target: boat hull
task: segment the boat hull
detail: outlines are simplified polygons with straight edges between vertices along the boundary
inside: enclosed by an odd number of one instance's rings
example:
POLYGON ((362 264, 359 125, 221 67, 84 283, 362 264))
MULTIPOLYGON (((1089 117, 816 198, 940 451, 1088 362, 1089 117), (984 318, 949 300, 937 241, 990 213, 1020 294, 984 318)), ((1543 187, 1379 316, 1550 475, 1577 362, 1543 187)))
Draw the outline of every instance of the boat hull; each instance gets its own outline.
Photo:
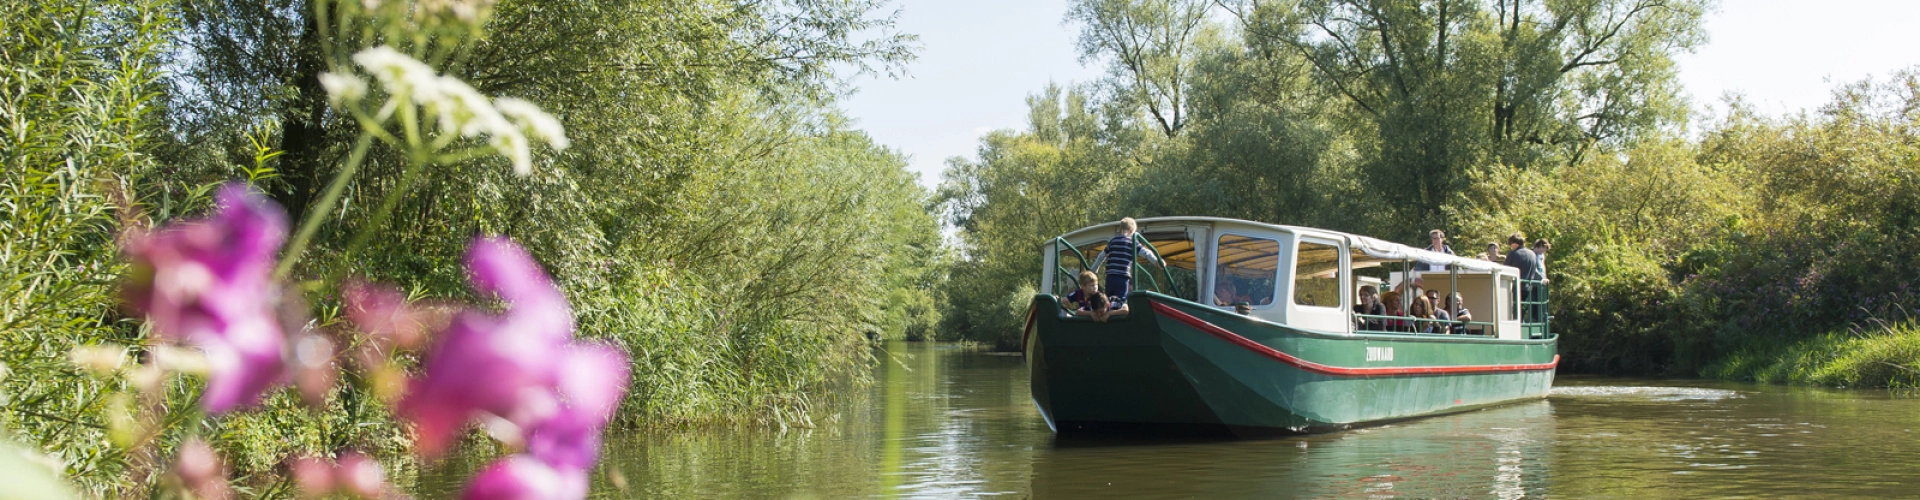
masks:
POLYGON ((1050 295, 1036 296, 1027 326, 1025 344, 1035 402, 1056 432, 1065 434, 1121 431, 1220 434, 1248 437, 1336 430, 1544 397, 1550 388, 1558 359, 1555 340, 1506 340, 1418 334, 1336 334, 1302 331, 1151 292, 1141 292, 1129 298, 1130 316, 1099 323, 1060 314, 1057 301, 1050 295))

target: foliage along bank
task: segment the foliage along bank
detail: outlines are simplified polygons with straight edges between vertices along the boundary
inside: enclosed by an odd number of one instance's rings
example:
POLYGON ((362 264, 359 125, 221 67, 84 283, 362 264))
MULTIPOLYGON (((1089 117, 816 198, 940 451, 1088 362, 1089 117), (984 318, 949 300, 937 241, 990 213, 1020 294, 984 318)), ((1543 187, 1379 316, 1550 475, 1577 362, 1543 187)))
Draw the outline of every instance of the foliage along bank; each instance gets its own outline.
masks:
MULTIPOLYGON (((1162 2, 1079 0, 1069 9, 1088 59, 1111 65, 1107 78, 1071 88, 1051 87, 1029 99, 1029 127, 986 136, 976 157, 951 159, 940 194, 948 219, 959 228, 965 258, 954 264, 944 333, 1013 347, 1046 237, 1123 216, 1212 215, 1337 229, 1418 244, 1430 228, 1445 229, 1458 252, 1475 252, 1517 230, 1553 241, 1554 320, 1569 371, 1697 376, 1778 379, 1748 369, 1784 350, 1834 352, 1852 344, 1819 338, 1898 336, 1912 328, 1876 328, 1878 322, 1907 323, 1920 311, 1910 278, 1920 273, 1911 251, 1916 230, 1916 74, 1840 86, 1828 106, 1786 117, 1761 116, 1735 99, 1718 119, 1693 118, 1675 80, 1673 56, 1701 42, 1703 2, 1598 1, 1574 5, 1531 2, 1162 2)), ((1920 367, 1907 350, 1884 349, 1871 365, 1884 375, 1920 367)), ((1887 385, 1889 376, 1848 377, 1849 385, 1887 385)))
MULTIPOLYGON (((633 385, 618 418, 626 425, 678 425, 727 420, 805 422, 824 387, 865 377, 867 335, 925 335, 939 316, 935 303, 946 257, 927 200, 900 156, 846 125, 835 110, 833 90, 849 68, 891 72, 910 57, 911 36, 896 34, 876 2, 453 2, 481 17, 414 16, 412 2, 58 0, 0 5, 0 116, 11 124, 0 148, 4 179, 0 296, 7 308, 0 352, 4 437, 48 452, 83 489, 100 494, 159 478, 154 457, 128 456, 109 433, 129 404, 110 397, 119 383, 90 376, 65 360, 72 347, 105 342, 141 346, 148 336, 113 293, 125 270, 115 244, 118 233, 201 213, 218 182, 241 177, 295 212, 334 211, 314 237, 312 256, 293 269, 324 328, 340 328, 340 291, 323 284, 345 274, 401 284, 417 299, 468 299, 460 258, 473 235, 506 235, 525 244, 569 296, 583 337, 616 341, 635 357, 633 385), (573 147, 534 157, 533 175, 516 177, 505 158, 474 158, 412 171, 406 152, 377 144, 355 153, 360 123, 330 106, 318 73, 349 66, 348 56, 376 44, 395 44, 433 54, 427 62, 491 95, 526 97, 562 118, 573 147), (336 171, 357 153, 365 162, 337 205, 317 206, 336 171)), ((370 409, 368 395, 345 392, 331 399, 332 410, 310 417, 284 392, 268 399, 264 410, 221 421, 208 437, 240 474, 271 482, 281 461, 292 453, 357 448, 390 455, 407 435, 390 416, 370 409)), ((170 386, 167 416, 192 405, 198 386, 170 386)))

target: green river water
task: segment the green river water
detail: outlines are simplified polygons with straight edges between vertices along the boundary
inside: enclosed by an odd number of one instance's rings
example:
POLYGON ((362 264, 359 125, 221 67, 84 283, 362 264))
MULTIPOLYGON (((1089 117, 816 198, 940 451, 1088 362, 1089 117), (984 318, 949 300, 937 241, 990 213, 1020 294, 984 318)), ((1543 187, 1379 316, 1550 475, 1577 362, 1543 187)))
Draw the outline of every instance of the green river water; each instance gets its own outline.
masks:
MULTIPOLYGON (((1548 399, 1336 433, 1257 441, 1178 441, 1147 439, 1058 439, 1049 431, 1029 398, 1026 369, 1020 357, 978 353, 958 346, 897 342, 886 346, 869 392, 823 414, 812 429, 721 429, 609 436, 604 467, 594 476, 596 498, 1523 498, 1705 498, 1744 497, 1920 498, 1920 397, 1881 390, 1831 390, 1676 380, 1560 378, 1548 399)), ((457 485, 429 474, 418 485, 429 497, 453 493, 457 485)))

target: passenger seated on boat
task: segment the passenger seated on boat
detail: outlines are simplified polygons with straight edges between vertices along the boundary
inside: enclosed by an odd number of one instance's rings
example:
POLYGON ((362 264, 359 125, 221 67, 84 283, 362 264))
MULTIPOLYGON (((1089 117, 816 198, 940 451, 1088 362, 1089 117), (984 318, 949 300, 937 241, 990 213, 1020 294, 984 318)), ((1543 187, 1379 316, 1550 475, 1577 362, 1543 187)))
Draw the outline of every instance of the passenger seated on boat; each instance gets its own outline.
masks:
POLYGON ((1097 322, 1104 322, 1109 314, 1107 297, 1097 289, 1097 277, 1092 271, 1084 270, 1077 277, 1079 288, 1062 299, 1061 304, 1063 308, 1070 308, 1073 315, 1090 317, 1097 322), (1069 306, 1078 306, 1073 308, 1069 306))
POLYGON ((1244 301, 1252 305, 1267 305, 1273 302, 1275 286, 1273 280, 1267 279, 1260 279, 1256 280, 1252 280, 1244 287, 1246 291, 1243 295, 1244 301))
POLYGON ((1405 312, 1402 308, 1401 303, 1402 294, 1398 291, 1389 291, 1381 295, 1381 301, 1384 305, 1385 315, 1397 317, 1383 321, 1381 331, 1412 332, 1412 323, 1405 318, 1405 312))
POLYGON ((1436 319, 1432 305, 1425 296, 1415 296, 1412 300, 1408 315, 1416 319, 1412 331, 1419 333, 1434 333, 1438 324, 1435 320, 1436 319))
POLYGON ((1453 293, 1447 299, 1445 309, 1452 311, 1452 319, 1454 322, 1449 328, 1449 334, 1464 334, 1468 333, 1466 323, 1473 321, 1471 313, 1465 305, 1462 295, 1458 293, 1453 293))
POLYGON ((1217 306, 1231 306, 1239 303, 1243 303, 1247 302, 1246 297, 1242 296, 1238 293, 1237 288, 1231 279, 1221 275, 1216 281, 1216 287, 1214 293, 1214 301, 1217 306))
MULTIPOLYGON (((1377 289, 1372 285, 1362 285, 1359 289, 1359 297, 1354 307, 1354 312, 1361 315, 1384 316, 1386 312, 1377 295, 1377 289)), ((1378 318, 1367 318, 1355 316, 1356 330, 1380 330, 1383 325, 1382 320, 1378 318)))

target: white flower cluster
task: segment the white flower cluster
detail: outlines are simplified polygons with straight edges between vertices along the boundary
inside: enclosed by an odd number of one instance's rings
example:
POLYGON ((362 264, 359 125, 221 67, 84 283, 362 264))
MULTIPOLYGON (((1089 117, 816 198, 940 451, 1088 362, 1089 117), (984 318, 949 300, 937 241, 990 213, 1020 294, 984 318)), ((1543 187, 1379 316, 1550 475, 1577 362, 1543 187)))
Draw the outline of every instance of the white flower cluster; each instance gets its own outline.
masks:
MULTIPOLYGON (((559 121, 530 102, 512 98, 490 99, 459 79, 438 74, 429 66, 386 45, 365 50, 353 56, 354 62, 370 73, 397 102, 403 97, 419 104, 427 113, 436 116, 440 132, 465 137, 488 137, 489 145, 511 160, 516 173, 524 175, 531 171, 531 144, 528 136, 543 141, 555 150, 564 150, 570 144, 559 121)), ((329 72, 321 75, 321 83, 335 104, 356 102, 366 95, 366 82, 354 75, 329 72)), ((379 118, 384 119, 390 110, 383 110, 379 118)))
POLYGON ((497 0, 422 0, 415 11, 416 16, 424 16, 439 13, 446 13, 463 22, 472 23, 479 23, 481 19, 481 14, 491 9, 497 0))

